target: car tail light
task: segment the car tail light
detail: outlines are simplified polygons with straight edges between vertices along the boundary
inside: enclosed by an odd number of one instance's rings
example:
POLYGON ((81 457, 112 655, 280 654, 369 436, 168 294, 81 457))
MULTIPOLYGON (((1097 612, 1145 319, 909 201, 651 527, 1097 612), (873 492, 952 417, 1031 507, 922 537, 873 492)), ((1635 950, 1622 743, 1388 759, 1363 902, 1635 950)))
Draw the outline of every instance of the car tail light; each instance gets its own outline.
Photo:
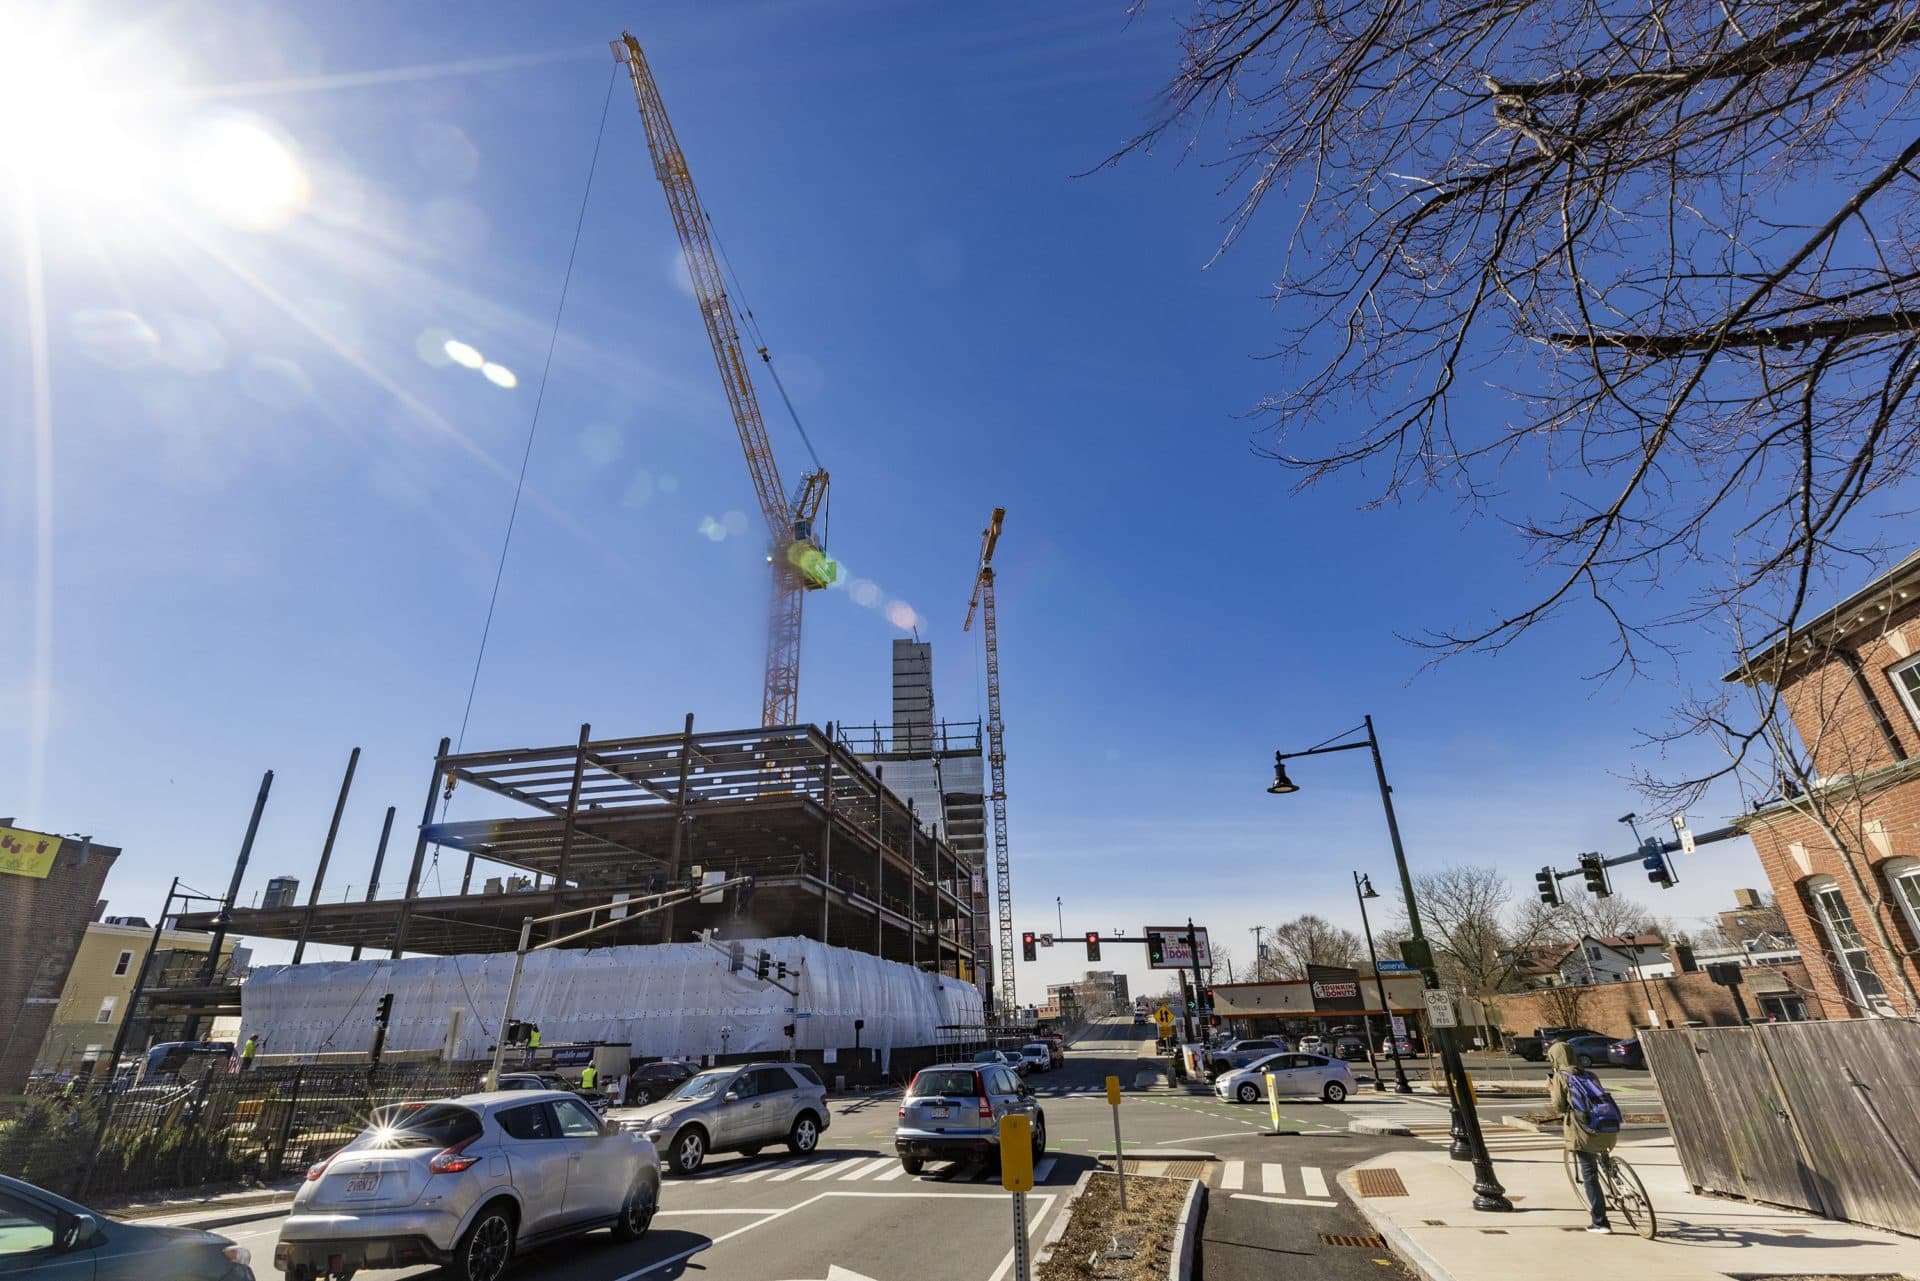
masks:
POLYGON ((331 1161, 337 1153, 333 1153, 313 1164, 306 1173, 306 1181, 316 1181, 320 1179, 331 1161))
POLYGON ((903 1102, 898 1109, 898 1116, 900 1119, 904 1119, 906 1115, 906 1109, 903 1102))
POLYGON ((465 1170, 478 1162, 479 1157, 465 1155, 464 1150, 479 1136, 475 1135, 440 1152, 430 1160, 428 1168, 431 1174, 456 1173, 465 1170))

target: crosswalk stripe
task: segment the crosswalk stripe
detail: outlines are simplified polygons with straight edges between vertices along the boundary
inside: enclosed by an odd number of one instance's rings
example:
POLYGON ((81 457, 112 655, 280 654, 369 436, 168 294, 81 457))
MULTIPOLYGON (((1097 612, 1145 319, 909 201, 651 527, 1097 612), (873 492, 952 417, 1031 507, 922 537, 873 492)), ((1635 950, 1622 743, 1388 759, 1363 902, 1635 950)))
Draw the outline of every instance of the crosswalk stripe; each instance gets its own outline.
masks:
POLYGON ((1220 1187, 1224 1190, 1233 1191, 1242 1189, 1244 1185, 1245 1161, 1231 1160, 1222 1165, 1220 1187))
POLYGON ((872 1161, 858 1163, 857 1168, 852 1169, 841 1176, 842 1181, 855 1181, 866 1177, 879 1171, 882 1167, 893 1164, 895 1159, 891 1157, 882 1157, 872 1161))
POLYGON ((732 1176, 734 1181, 751 1181, 759 1178, 780 1167, 774 1164, 768 1164, 759 1167, 744 1171, 736 1175, 732 1176))
POLYGON ((876 1176, 874 1181, 888 1181, 902 1176, 905 1172, 904 1166, 896 1161, 891 1169, 882 1171, 876 1176))
POLYGON ((1318 1167, 1303 1167, 1301 1171, 1302 1193, 1309 1198, 1323 1198, 1330 1195, 1321 1171, 1318 1167))
POLYGON ((777 1182, 790 1180, 806 1172, 815 1163, 809 1162, 797 1162, 788 1167, 783 1167, 769 1178, 768 1182, 777 1182))
POLYGON ((802 1181, 822 1181, 844 1172, 849 1167, 847 1162, 836 1160, 832 1160, 822 1169, 815 1173, 809 1174, 802 1181))
POLYGON ((1262 1168, 1262 1190, 1271 1194, 1284 1194, 1286 1191, 1283 1165, 1276 1163, 1263 1163, 1262 1168))

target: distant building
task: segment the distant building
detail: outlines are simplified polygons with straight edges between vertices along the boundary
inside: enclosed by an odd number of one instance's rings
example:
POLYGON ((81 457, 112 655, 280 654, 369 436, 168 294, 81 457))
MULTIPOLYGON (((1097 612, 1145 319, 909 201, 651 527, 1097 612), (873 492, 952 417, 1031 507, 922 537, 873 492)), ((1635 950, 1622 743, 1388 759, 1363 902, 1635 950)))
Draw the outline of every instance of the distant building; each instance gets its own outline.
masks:
MULTIPOLYGON (((121 1024, 129 1012, 134 985, 154 935, 151 928, 96 922, 87 925, 70 967, 51 1022, 34 1065, 35 1072, 93 1072, 97 1063, 108 1056, 121 1024)), ((180 956, 180 964, 171 968, 198 968, 203 962, 211 937, 197 932, 162 930, 156 962, 163 956, 180 956)), ((223 943, 222 955, 231 962, 237 952, 230 939, 223 943)), ((150 966, 149 986, 156 986, 158 977, 150 966)), ((129 1042, 130 1052, 145 1047, 129 1042)))
POLYGON ((61 837, 10 827, 11 819, 0 823, 0 1021, 0 1095, 22 1090, 55 1014, 69 972, 90 920, 103 911, 99 896, 108 873, 121 851, 84 838, 61 837))

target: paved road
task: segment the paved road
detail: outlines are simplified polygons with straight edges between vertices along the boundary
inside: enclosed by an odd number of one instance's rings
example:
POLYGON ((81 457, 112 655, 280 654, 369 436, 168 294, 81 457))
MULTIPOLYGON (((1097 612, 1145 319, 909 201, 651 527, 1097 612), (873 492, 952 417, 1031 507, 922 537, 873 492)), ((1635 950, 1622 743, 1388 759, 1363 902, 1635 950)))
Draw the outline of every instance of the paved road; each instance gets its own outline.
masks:
MULTIPOLYGON (((718 1156, 695 1178, 668 1178, 655 1226, 642 1241, 621 1246, 603 1232, 527 1254, 512 1273, 517 1281, 649 1281, 693 1276, 743 1281, 1005 1281, 1012 1269, 1013 1211, 994 1171, 974 1166, 933 1165, 920 1177, 907 1177, 891 1151, 898 1095, 838 1102, 821 1151, 811 1158, 718 1156)), ((1313 1269, 1317 1281, 1380 1281, 1385 1249, 1326 1244, 1322 1236, 1366 1237, 1369 1230, 1337 1187, 1337 1172, 1408 1140, 1367 1138, 1346 1133, 1347 1115, 1313 1100, 1283 1106, 1283 1137, 1263 1137, 1268 1111, 1162 1088, 1127 1093, 1121 1112, 1125 1149, 1180 1148, 1211 1152, 1219 1159, 1190 1166, 1146 1158, 1139 1172, 1199 1175, 1210 1185, 1209 1210, 1203 1233, 1204 1275, 1212 1281, 1253 1281, 1295 1262, 1313 1269)), ((1151 1063, 1151 1046, 1129 1022, 1098 1023, 1071 1048, 1064 1069, 1032 1079, 1046 1113, 1052 1151, 1036 1170, 1037 1188, 1029 1197, 1029 1234, 1036 1243, 1052 1224, 1075 1180, 1112 1146, 1112 1116, 1102 1085, 1109 1072, 1128 1082, 1151 1063)), ((258 1272, 269 1277, 278 1219, 225 1228, 224 1233, 254 1250, 258 1272)), ((435 1276, 434 1268, 379 1276, 435 1276)))

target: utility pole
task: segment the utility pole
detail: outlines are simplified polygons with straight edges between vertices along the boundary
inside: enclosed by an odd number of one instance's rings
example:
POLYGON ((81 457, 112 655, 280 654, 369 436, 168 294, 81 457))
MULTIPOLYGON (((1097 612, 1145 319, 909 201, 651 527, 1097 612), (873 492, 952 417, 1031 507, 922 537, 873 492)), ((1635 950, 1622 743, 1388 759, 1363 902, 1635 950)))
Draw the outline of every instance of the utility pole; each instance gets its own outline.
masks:
POLYGON ((1206 989, 1202 980, 1201 967, 1194 924, 1190 916, 1187 923, 1186 940, 1193 972, 1196 1034, 1193 1039, 1197 1042, 1205 1041, 1207 1033, 1208 1008, 1205 998, 1206 989))

